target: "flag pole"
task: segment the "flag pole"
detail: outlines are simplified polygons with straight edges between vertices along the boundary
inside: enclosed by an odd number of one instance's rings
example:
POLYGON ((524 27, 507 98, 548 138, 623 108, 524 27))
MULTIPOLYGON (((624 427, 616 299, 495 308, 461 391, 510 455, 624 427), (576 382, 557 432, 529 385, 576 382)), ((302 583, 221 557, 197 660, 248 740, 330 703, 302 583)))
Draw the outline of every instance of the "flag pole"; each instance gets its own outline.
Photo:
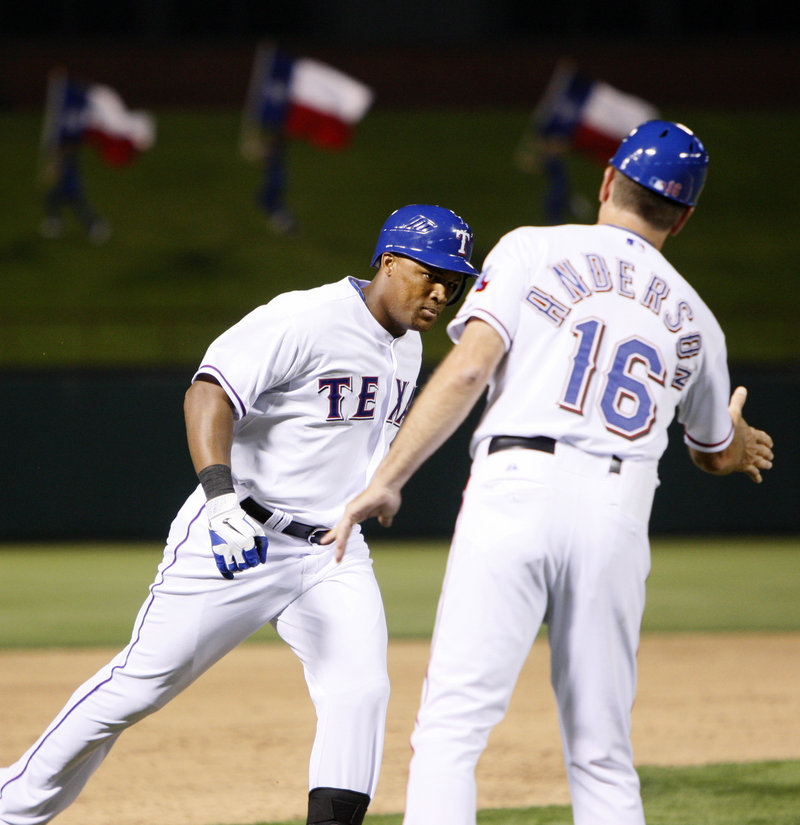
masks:
POLYGON ((44 185, 52 185, 54 176, 57 170, 59 146, 59 135, 61 127, 61 115, 63 109, 67 83, 67 73, 62 67, 55 67, 48 72, 44 115, 38 156, 37 173, 37 180, 44 185))
POLYGON ((258 46, 252 67, 251 74, 243 108, 240 126, 240 151, 243 157, 250 161, 262 160, 264 151, 263 140, 259 123, 258 111, 263 85, 266 78, 270 76, 276 52, 274 44, 270 42, 261 42, 258 46))

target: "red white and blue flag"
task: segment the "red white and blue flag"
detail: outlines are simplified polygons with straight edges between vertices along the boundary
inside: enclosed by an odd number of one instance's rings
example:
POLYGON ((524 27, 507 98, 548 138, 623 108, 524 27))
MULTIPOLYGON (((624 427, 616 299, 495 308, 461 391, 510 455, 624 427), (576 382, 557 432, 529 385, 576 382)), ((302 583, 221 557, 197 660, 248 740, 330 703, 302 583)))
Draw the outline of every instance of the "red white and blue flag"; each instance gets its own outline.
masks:
POLYGON ((244 119, 247 124, 282 132, 288 137, 300 138, 320 147, 333 150, 345 148, 351 141, 357 124, 361 121, 373 102, 374 94, 367 85, 324 63, 310 58, 294 58, 271 46, 265 45, 258 48, 254 64, 244 112, 244 119))
POLYGON ((79 82, 71 78, 64 71, 56 70, 49 75, 42 142, 43 150, 50 152, 67 145, 89 144, 96 149, 104 161, 111 165, 120 166, 129 163, 140 153, 150 148, 155 142, 155 121, 149 113, 129 110, 117 92, 106 85, 79 82))
POLYGON ((533 114, 541 137, 563 138, 574 150, 587 156, 604 166, 616 150, 620 142, 635 127, 646 121, 659 117, 657 108, 641 98, 621 91, 606 82, 589 78, 578 72, 572 64, 565 61, 558 65, 542 100, 533 114))

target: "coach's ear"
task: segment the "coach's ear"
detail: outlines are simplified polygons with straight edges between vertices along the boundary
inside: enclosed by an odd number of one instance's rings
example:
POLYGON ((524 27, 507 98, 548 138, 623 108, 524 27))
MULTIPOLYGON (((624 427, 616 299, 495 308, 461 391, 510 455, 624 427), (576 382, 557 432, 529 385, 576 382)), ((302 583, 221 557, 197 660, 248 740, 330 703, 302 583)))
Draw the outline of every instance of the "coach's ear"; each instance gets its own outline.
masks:
POLYGON ((693 213, 695 208, 694 206, 689 206, 676 222, 670 231, 670 235, 675 236, 681 231, 693 213))
POLYGON ((609 200, 610 194, 611 183, 616 171, 613 167, 609 165, 605 168, 598 194, 598 201, 602 204, 609 200))

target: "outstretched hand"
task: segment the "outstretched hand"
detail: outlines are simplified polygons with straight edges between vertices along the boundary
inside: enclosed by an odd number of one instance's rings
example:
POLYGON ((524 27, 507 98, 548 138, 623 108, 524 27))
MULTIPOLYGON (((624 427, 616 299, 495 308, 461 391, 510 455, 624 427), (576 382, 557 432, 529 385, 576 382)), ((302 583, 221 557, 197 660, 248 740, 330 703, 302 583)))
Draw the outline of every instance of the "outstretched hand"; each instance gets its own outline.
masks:
POLYGON ((335 542, 335 560, 340 563, 344 556, 348 540, 354 526, 359 523, 371 517, 377 517, 382 526, 387 527, 391 526, 393 519, 401 506, 401 495, 399 490, 377 484, 373 481, 364 491, 346 506, 343 516, 335 526, 321 539, 320 544, 327 545, 335 542))
POLYGON ((729 403, 729 410, 736 432, 741 435, 743 444, 741 457, 735 469, 746 474, 754 483, 762 483, 761 471, 771 469, 774 456, 772 451, 773 441, 769 434, 748 425, 742 414, 743 407, 747 398, 747 388, 739 386, 734 390, 729 403))

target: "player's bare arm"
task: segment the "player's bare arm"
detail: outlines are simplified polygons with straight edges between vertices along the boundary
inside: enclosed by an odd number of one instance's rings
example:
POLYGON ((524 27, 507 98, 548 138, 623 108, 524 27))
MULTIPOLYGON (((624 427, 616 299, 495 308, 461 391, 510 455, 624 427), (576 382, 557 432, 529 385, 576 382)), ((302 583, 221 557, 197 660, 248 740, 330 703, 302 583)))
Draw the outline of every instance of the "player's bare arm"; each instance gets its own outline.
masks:
POLYGON ((185 396, 184 407, 188 444, 192 461, 207 498, 206 509, 215 564, 225 579, 232 579, 234 573, 265 563, 268 543, 261 526, 242 510, 234 490, 231 469, 231 452, 233 440, 233 409, 227 395, 218 383, 209 377, 202 376, 191 385, 185 396))
POLYGON ((700 469, 715 475, 725 475, 735 472, 743 472, 755 483, 762 483, 761 471, 771 469, 773 459, 773 441, 769 434, 748 425, 742 414, 743 407, 747 397, 747 389, 739 386, 733 393, 730 400, 729 409, 734 428, 733 440, 723 451, 708 453, 690 449, 691 458, 700 469))
POLYGON ((184 408, 188 445, 195 471, 199 472, 210 465, 223 464, 230 466, 234 419, 232 406, 226 394, 219 384, 210 380, 197 380, 190 387, 185 395, 184 408))
POLYGON ((341 561, 353 525, 371 517, 377 517, 383 526, 389 527, 401 504, 401 489, 418 468, 446 441, 463 421, 482 394, 496 366, 505 353, 504 345, 498 333, 487 323, 473 318, 468 324, 459 342, 444 359, 414 404, 390 449, 369 486, 357 497, 348 504, 341 520, 322 540, 323 545, 336 542, 336 560, 341 561))

